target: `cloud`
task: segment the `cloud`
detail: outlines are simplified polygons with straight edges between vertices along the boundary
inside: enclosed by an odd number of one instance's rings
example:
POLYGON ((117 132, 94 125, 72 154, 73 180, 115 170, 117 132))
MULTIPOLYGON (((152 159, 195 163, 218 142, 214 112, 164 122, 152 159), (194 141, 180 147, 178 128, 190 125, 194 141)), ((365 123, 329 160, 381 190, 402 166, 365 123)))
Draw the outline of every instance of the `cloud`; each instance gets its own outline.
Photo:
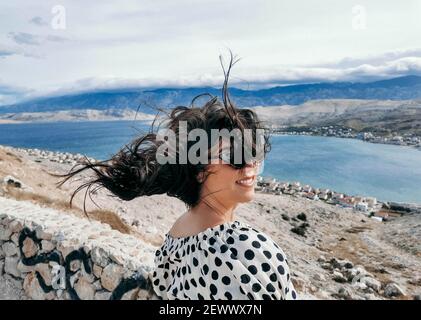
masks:
POLYGON ((63 42, 68 40, 68 39, 63 37, 52 35, 47 35, 45 38, 45 40, 52 42, 63 42))
POLYGON ((48 24, 43 18, 39 16, 37 16, 33 17, 33 18, 29 20, 29 22, 38 26, 47 26, 48 24))
POLYGON ((33 45, 40 45, 40 43, 38 39, 38 36, 28 33, 24 32, 10 32, 9 35, 9 37, 13 38, 11 39, 18 44, 33 45))
POLYGON ((38 35, 22 32, 10 32, 8 37, 11 37, 13 41, 20 45, 29 45, 34 46, 32 45, 40 46, 40 45, 45 43, 46 42, 56 42, 54 43, 64 42, 68 40, 67 38, 62 37, 54 35, 48 35, 44 36, 38 35))
POLYGON ((40 59, 38 58, 43 58, 43 56, 33 51, 14 45, 16 46, 8 46, 0 44, 0 60, 3 59, 7 59, 5 58, 10 57, 15 55, 25 57, 35 58, 40 59))
MULTIPOLYGON (((279 85, 302 84, 306 83, 346 81, 357 82, 366 82, 387 79, 411 74, 421 76, 421 57, 404 57, 393 61, 389 61, 380 65, 364 64, 348 68, 318 67, 287 67, 268 70, 247 70, 246 74, 236 75, 235 66, 232 70, 232 74, 230 82, 232 86, 247 89, 255 89, 271 87, 279 85)), ((152 78, 144 78, 130 79, 118 77, 92 77, 80 79, 76 81, 55 87, 32 93, 36 96, 53 96, 91 91, 130 89, 145 89, 169 87, 174 88, 196 87, 207 86, 220 87, 223 82, 222 72, 217 74, 211 73, 206 73, 197 75, 187 75, 171 78, 158 77, 152 78)))
POLYGON ((28 89, 16 86, 11 85, 4 83, 0 78, 0 108, 2 104, 3 105, 10 104, 17 102, 17 101, 22 99, 30 92, 28 89))
POLYGON ((12 55, 16 54, 16 52, 12 50, 4 48, 1 48, 1 45, 0 48, 0 59, 8 56, 12 56, 12 55))

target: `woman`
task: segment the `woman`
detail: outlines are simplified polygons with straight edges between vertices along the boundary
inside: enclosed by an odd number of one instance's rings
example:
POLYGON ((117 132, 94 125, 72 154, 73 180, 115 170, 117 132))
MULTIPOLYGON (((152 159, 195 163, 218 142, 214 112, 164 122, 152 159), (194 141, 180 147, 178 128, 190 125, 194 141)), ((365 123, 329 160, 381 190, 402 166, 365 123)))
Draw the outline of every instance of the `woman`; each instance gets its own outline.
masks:
POLYGON ((176 197, 185 203, 188 210, 180 216, 166 235, 164 242, 155 255, 155 269, 152 276, 152 284, 157 295, 164 299, 296 299, 297 295, 293 286, 286 257, 281 248, 267 235, 236 219, 234 212, 238 204, 251 201, 254 196, 255 181, 264 156, 271 149, 266 131, 263 140, 263 158, 257 156, 257 131, 264 129, 253 110, 236 108, 230 100, 227 87, 230 69, 234 63, 231 55, 229 67, 224 73, 223 102, 212 96, 202 107, 193 107, 194 99, 190 107, 175 107, 168 116, 166 128, 174 132, 180 142, 181 124, 187 124, 187 134, 198 128, 211 136, 211 130, 239 130, 242 140, 241 148, 229 139, 208 140, 206 157, 210 162, 202 163, 188 157, 186 162, 181 162, 181 153, 197 155, 193 150, 195 141, 187 141, 185 145, 166 148, 164 152, 160 151, 165 143, 153 131, 139 138, 108 161, 93 164, 88 162, 80 168, 69 173, 66 180, 86 169, 94 170, 95 178, 80 186, 73 195, 86 187, 89 195, 93 186, 104 187, 120 198, 126 200, 154 194, 165 194, 176 197), (158 161, 159 156, 171 154, 177 162, 165 163, 158 161), (257 157, 252 160, 245 155, 248 147, 257 157), (239 149, 242 157, 241 161, 236 161, 235 154, 239 149), (245 136, 246 130, 252 131, 251 140, 245 136))

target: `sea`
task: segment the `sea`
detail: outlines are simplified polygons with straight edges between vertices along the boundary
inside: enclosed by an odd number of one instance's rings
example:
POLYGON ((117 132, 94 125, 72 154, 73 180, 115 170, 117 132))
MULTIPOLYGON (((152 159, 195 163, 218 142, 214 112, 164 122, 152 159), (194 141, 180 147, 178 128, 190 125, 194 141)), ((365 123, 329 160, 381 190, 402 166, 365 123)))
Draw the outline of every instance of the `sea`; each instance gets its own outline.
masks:
MULTIPOLYGON (((411 147, 370 143, 359 140, 330 137, 290 135, 272 135, 271 140, 272 148, 266 159, 262 175, 276 178, 281 181, 298 182, 320 188, 326 188, 351 195, 371 196, 383 201, 421 203, 421 151, 411 147)), ((91 121, 82 122, 0 124, 0 144, 17 147, 32 148, 84 154, 97 159, 107 159, 134 138, 148 131, 151 123, 142 121, 91 121)))

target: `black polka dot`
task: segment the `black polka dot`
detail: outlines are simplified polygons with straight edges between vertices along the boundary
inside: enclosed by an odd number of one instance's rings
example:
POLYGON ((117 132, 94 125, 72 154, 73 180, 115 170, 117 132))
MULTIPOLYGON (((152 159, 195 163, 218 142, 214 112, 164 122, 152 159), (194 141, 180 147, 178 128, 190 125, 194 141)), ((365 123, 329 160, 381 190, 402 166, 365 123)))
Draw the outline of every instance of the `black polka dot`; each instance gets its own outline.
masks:
POLYGON ((248 239, 248 236, 246 234, 242 234, 239 236, 239 240, 244 241, 248 239))
POLYGON ((238 253, 236 249, 234 248, 230 248, 231 252, 232 252, 230 256, 232 260, 233 258, 234 260, 238 258, 237 255, 238 257, 238 253))
POLYGON ((252 244, 253 247, 256 248, 260 248, 261 246, 260 242, 256 241, 253 241, 252 244))
POLYGON ((269 279, 273 282, 276 282, 277 280, 277 278, 276 273, 272 273, 269 278, 271 278, 269 279))
POLYGON ((293 289, 291 293, 291 294, 294 300, 295 298, 296 300, 296 293, 293 289))
POLYGON ((281 253, 277 253, 276 256, 279 261, 283 262, 284 260, 284 258, 282 254, 281 253))
POLYGON ((198 300, 205 300, 205 298, 199 293, 196 295, 198 296, 198 300))
POLYGON ((269 292, 275 292, 276 290, 274 286, 270 283, 266 285, 266 290, 269 292))
POLYGON ((209 247, 208 251, 209 249, 209 253, 210 251, 213 255, 214 254, 216 253, 216 249, 213 247, 209 247))
POLYGON ((234 238, 230 236, 230 237, 227 238, 226 242, 229 244, 234 244, 234 238))
POLYGON ((221 254, 222 253, 224 253, 228 250, 228 246, 224 244, 220 247, 221 254))
POLYGON ((248 268, 248 269, 250 272, 250 273, 254 275, 257 274, 257 269, 254 265, 250 265, 248 268))
POLYGON ((190 288, 188 281, 186 279, 185 284, 184 286, 186 290, 189 290, 190 288))
POLYGON ((265 238, 262 234, 258 234, 257 236, 259 239, 259 240, 263 241, 263 242, 267 240, 266 237, 265 238))
POLYGON ((194 278, 192 278, 190 282, 191 282, 191 284, 195 287, 197 287, 197 284, 194 278))
POLYGON ((220 266, 222 265, 222 261, 219 257, 215 257, 215 265, 219 267, 220 266))
POLYGON ((263 252, 265 256, 269 259, 273 258, 272 257, 272 255, 270 251, 264 250, 263 252))
POLYGON ((164 291, 165 290, 165 286, 161 285, 160 284, 159 289, 160 291, 164 291))
POLYGON ((209 240, 210 245, 213 245, 216 241, 217 240, 213 237, 210 237, 209 240))
POLYGON ((250 276, 246 274, 242 274, 244 275, 241 275, 241 282, 246 284, 250 282, 250 276))
POLYGON ((213 280, 217 280, 219 275, 218 274, 218 273, 215 269, 213 272, 212 270, 211 276, 212 274, 212 278, 213 280))
POLYGON ((261 266, 263 271, 266 272, 270 270, 271 269, 269 264, 267 263, 262 263, 262 264, 261 266))
POLYGON ((259 292, 261 289, 261 285, 258 283, 254 283, 252 286, 252 290, 255 292, 259 292))
POLYGON ((233 270, 233 265, 228 261, 225 262, 227 266, 228 266, 230 270, 233 270))
POLYGON ((248 249, 246 250, 244 255, 246 259, 251 260, 253 259, 255 255, 253 251, 250 249, 248 249))
POLYGON ((224 294, 227 299, 228 300, 232 300, 232 296, 231 293, 227 292, 224 293, 226 294, 224 294))
POLYGON ((206 287, 206 284, 203 278, 201 277, 199 277, 199 282, 202 287, 206 287))
POLYGON ((283 266, 281 265, 279 265, 277 269, 279 273, 283 275, 285 272, 285 270, 283 266))
POLYGON ((229 277, 227 276, 223 276, 222 279, 222 283, 226 284, 224 285, 229 285, 231 281, 229 277))
POLYGON ((210 290, 212 295, 216 295, 217 293, 217 287, 213 284, 210 285, 210 290))
POLYGON ((271 296, 267 294, 263 294, 262 296, 263 300, 271 300, 271 296))
POLYGON ((207 264, 204 264, 202 269, 203 269, 205 275, 208 274, 209 270, 209 268, 207 264))

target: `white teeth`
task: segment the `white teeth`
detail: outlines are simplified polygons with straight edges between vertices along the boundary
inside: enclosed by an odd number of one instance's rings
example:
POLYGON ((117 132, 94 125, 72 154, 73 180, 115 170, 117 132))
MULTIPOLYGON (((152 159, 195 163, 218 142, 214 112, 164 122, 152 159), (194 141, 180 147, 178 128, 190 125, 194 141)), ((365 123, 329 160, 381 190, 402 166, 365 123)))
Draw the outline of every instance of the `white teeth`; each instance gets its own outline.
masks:
POLYGON ((241 185, 249 186, 253 185, 254 181, 254 178, 253 177, 249 177, 251 178, 242 179, 235 182, 241 185))

